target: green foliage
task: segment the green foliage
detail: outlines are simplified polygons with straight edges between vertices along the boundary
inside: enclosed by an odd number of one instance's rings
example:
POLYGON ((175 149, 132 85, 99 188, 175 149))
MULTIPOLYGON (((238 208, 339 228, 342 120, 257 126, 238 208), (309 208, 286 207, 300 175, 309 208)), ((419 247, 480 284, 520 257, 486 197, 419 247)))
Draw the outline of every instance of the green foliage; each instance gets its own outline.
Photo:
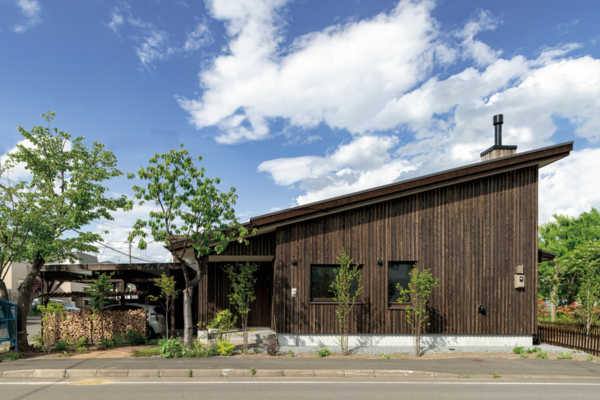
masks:
POLYGON ((113 287, 111 280, 113 273, 101 273, 97 279, 92 280, 89 284, 89 286, 85 288, 85 293, 91 297, 91 308, 95 314, 97 313, 103 310, 103 309, 109 302, 109 297, 113 287))
POLYGON ((501 377, 501 374, 497 372, 494 371, 492 376, 493 376, 494 379, 497 379, 501 377))
POLYGON ((578 318, 584 325, 586 330, 586 334, 589 335, 593 326, 600 323, 600 241, 591 241, 582 243, 570 254, 565 259, 565 264, 576 270, 580 270, 580 283, 576 298, 578 303, 576 314, 578 318))
MULTIPOLYGON (((111 211, 130 208, 130 203, 125 196, 111 197, 106 182, 122 174, 117 168, 117 160, 113 153, 104 149, 102 144, 95 142, 88 146, 83 137, 73 137, 69 134, 49 126, 56 114, 50 112, 43 114, 48 126, 35 126, 29 131, 19 125, 18 130, 23 139, 0 167, 0 175, 8 175, 17 168, 25 168, 30 175, 24 179, 0 184, 0 242, 0 269, 4 269, 9 262, 27 262, 32 265, 19 290, 19 314, 27 316, 31 303, 31 296, 33 284, 46 260, 75 260, 77 252, 93 252, 98 251, 94 243, 102 240, 101 234, 92 232, 94 222, 100 219, 112 220, 111 211)), ((27 347, 26 320, 19 318, 19 347, 27 347)))
POLYGON ((162 340, 160 343, 160 351, 161 357, 166 358, 178 358, 182 357, 184 348, 181 342, 178 339, 172 338, 170 339, 162 340))
POLYGON ((290 349, 287 353, 289 356, 294 357, 295 357, 295 353, 291 350, 290 349))
POLYGON ((235 345, 233 344, 228 340, 223 340, 225 341, 217 341, 216 344, 219 355, 224 356, 232 356, 234 353, 235 349, 235 345))
POLYGON ((518 346, 513 348, 513 353, 516 354, 522 354, 524 350, 524 347, 522 346, 518 346))
POLYGON ((592 361, 594 360, 594 356, 591 354, 589 354, 586 359, 588 361, 592 361))
POLYGON ((539 347, 533 347, 535 348, 531 348, 527 349, 527 353, 529 354, 534 353, 538 353, 544 351, 539 347))
POLYGON ((330 350, 326 348, 323 348, 318 351, 318 355, 323 358, 330 356, 331 354, 330 350))
POLYGON ((87 338, 85 337, 80 337, 79 339, 75 341, 75 345, 79 347, 80 346, 85 346, 87 343, 87 338))
POLYGON ((573 352, 561 352, 557 354, 556 358, 560 360, 566 359, 564 360, 569 360, 573 358, 573 352))
POLYGON ((250 371, 251 376, 255 376, 256 374, 256 370, 255 368, 251 368, 250 371))
POLYGON ((140 333, 134 330, 130 329, 126 331, 125 338, 126 343, 133 346, 141 345, 146 343, 146 338, 140 333))
MULTIPOLYGON (((160 297, 162 297, 165 304, 165 312, 166 310, 165 318, 166 334, 166 338, 169 339, 169 314, 170 312, 169 308, 172 300, 176 298, 179 292, 176 288, 176 281, 174 276, 168 276, 163 272, 160 277, 153 279, 154 283, 160 290, 160 297)), ((154 301, 158 300, 158 296, 154 296, 150 295, 152 296, 148 296, 150 300, 154 301)))
POLYGON ((255 292, 255 288, 256 278, 255 273, 258 268, 256 264, 247 263, 235 265, 227 265, 226 270, 231 286, 231 290, 229 296, 230 303, 240 316, 244 338, 243 343, 243 352, 247 355, 248 347, 248 333, 247 329, 248 315, 251 310, 251 306, 256 299, 255 292))
POLYGON ((41 322, 43 324, 47 322, 50 315, 56 315, 59 320, 65 317, 64 316, 66 311, 65 307, 63 303, 53 302, 48 302, 45 306, 42 304, 38 305, 38 308, 42 314, 41 322))
POLYGON ((79 353, 83 353, 87 351, 87 347, 85 346, 76 346, 75 351, 79 353))
POLYGON ((134 351, 133 356, 136 357, 146 357, 159 356, 161 353, 161 348, 159 347, 152 347, 154 348, 145 349, 141 349, 134 351))
POLYGON ((101 341, 101 347, 105 349, 108 349, 116 347, 116 343, 114 339, 110 338, 102 338, 101 341))
POLYGON ((3 361, 14 361, 19 359, 20 357, 19 353, 13 352, 9 352, 1 355, 2 362, 3 361))
POLYGON ((382 354, 381 357, 381 358, 385 360, 389 360, 390 359, 390 355, 386 354, 382 354))
POLYGON ((524 353, 520 353, 520 358, 525 359, 529 358, 528 357, 528 353, 526 352, 522 352, 524 353))
POLYGON ((548 359, 548 353, 544 351, 540 351, 536 353, 536 358, 541 359, 548 359))
POLYGON ((428 269, 421 270, 417 267, 412 269, 410 274, 411 278, 407 289, 398 284, 396 288, 399 294, 398 301, 402 303, 409 302, 409 305, 405 311, 406 319, 415 336, 415 354, 420 357, 420 338, 422 333, 429 325, 429 314, 427 306, 429 299, 434 288, 438 287, 439 283, 438 279, 433 277, 431 273, 428 269))
POLYGON ((59 352, 63 352, 67 350, 71 345, 71 343, 63 339, 59 340, 55 343, 55 350, 59 352))
POLYGON ((331 283, 330 290, 333 295, 332 298, 336 305, 336 315, 339 334, 340 332, 340 346, 343 354, 349 354, 348 337, 348 321, 351 311, 363 292, 362 275, 358 265, 346 252, 343 248, 341 253, 336 259, 337 264, 339 264, 335 277, 331 283))
POLYGON ((220 311, 216 313, 215 317, 211 320, 207 326, 210 329, 217 329, 217 340, 229 339, 229 334, 227 333, 232 330, 236 322, 237 318, 233 315, 229 309, 225 309, 220 311))
MULTIPOLYGON (((189 345, 192 340, 193 323, 191 319, 192 294, 201 274, 205 273, 206 256, 213 253, 220 254, 233 241, 247 243, 248 230, 237 221, 234 205, 238 199, 234 187, 225 193, 218 188, 220 179, 205 177, 205 170, 196 164, 203 158, 194 159, 182 145, 180 150, 171 150, 162 154, 157 154, 149 160, 148 165, 139 169, 136 176, 145 186, 134 185, 132 188, 140 204, 151 202, 157 209, 150 212, 148 218, 139 220, 135 223, 130 238, 139 237, 138 247, 145 248, 148 229, 155 241, 163 242, 167 248, 171 247, 173 239, 177 238, 183 246, 181 251, 173 251, 173 255, 182 266, 182 272, 185 283, 184 295, 184 344, 189 345), (195 263, 190 261, 184 257, 185 248, 194 248, 195 263)), ((136 177, 130 174, 130 178, 136 177)))
POLYGON ((554 220, 540 226, 539 231, 539 248, 554 253, 558 257, 554 260, 540 263, 538 270, 538 293, 541 298, 548 299, 556 306, 560 304, 570 304, 577 300, 583 271, 581 264, 573 262, 572 253, 581 245, 586 242, 594 242, 600 240, 600 212, 594 208, 588 212, 584 212, 575 218, 559 215, 554 215, 554 220))

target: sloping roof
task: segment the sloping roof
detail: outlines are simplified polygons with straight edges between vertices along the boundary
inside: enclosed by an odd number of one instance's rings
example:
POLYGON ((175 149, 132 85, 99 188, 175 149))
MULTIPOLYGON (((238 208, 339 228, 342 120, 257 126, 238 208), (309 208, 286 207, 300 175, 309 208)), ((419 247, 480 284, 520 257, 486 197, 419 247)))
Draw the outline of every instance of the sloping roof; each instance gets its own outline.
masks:
POLYGON ((495 159, 475 163, 460 167, 418 177, 370 189, 266 214, 251 218, 247 225, 266 231, 270 227, 272 228, 319 216, 392 199, 489 176, 536 165, 542 167, 569 155, 574 143, 571 141, 495 159))

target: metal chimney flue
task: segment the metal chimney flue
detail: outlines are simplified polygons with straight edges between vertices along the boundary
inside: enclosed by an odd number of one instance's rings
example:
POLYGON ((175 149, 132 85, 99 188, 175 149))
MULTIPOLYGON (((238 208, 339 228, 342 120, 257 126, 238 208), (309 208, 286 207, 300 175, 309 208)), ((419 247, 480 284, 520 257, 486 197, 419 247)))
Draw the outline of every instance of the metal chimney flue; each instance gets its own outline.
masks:
POLYGON ((493 120, 495 140, 494 145, 484 151, 480 154, 482 160, 489 160, 502 157, 510 156, 516 152, 517 146, 513 145, 502 145, 502 136, 503 114, 497 114, 493 116, 493 120))
POLYGON ((495 130, 495 145, 498 146, 502 146, 502 132, 503 116, 502 114, 498 114, 493 116, 493 123, 495 130))

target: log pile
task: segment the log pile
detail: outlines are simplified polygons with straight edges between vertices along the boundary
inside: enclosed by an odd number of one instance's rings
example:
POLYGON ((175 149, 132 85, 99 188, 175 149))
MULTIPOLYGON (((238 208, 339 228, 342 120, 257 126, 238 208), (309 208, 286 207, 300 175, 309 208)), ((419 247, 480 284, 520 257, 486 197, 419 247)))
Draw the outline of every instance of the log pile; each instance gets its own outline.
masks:
POLYGON ((51 346, 60 340, 64 340, 73 343, 77 341, 81 338, 86 338, 88 343, 101 343, 102 339, 113 339, 117 336, 124 337, 128 330, 135 331, 146 337, 146 311, 141 310, 109 311, 104 311, 94 314, 90 310, 72 311, 66 311, 62 313, 45 313, 42 317, 42 321, 43 341, 45 346, 51 346))

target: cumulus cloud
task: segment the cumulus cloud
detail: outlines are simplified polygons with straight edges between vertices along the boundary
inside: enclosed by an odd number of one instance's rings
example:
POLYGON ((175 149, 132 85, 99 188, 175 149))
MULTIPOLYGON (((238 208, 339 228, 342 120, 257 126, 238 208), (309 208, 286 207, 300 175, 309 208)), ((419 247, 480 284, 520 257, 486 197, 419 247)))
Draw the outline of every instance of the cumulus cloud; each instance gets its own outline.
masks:
POLYGON ((13 28, 14 32, 19 33, 23 33, 39 24, 41 21, 41 7, 38 0, 17 0, 16 4, 27 21, 21 24, 15 24, 13 28))
MULTIPOLYGON (((15 182, 23 180, 27 180, 31 176, 29 172, 25 167, 25 163, 17 163, 17 164, 3 172, 4 173, 0 176, 0 180, 6 180, 10 181, 15 182)), ((20 145, 30 148, 32 143, 25 139, 20 141, 13 147, 4 153, 5 154, 0 154, 0 170, 2 169, 1 167, 6 167, 6 163, 10 160, 9 159, 8 155, 17 151, 17 146, 20 145)))
POLYGON ((572 152, 570 156, 556 163, 550 165, 540 170, 540 224, 551 220, 553 214, 576 216, 585 211, 589 211, 592 207, 600 208, 600 190, 598 190, 598 181, 600 170, 600 148, 590 148, 572 152))

